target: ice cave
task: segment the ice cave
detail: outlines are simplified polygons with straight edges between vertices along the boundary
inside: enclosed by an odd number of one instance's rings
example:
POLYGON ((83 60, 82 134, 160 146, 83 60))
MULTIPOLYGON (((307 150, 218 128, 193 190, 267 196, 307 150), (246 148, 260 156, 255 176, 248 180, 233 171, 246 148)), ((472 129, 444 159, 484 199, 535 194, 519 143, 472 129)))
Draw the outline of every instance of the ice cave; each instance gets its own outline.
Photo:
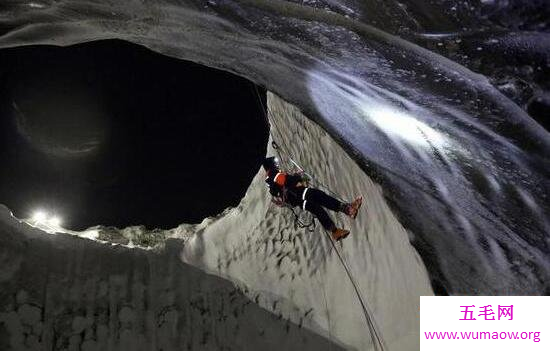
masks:
MULTIPOLYGON (((495 1, 218 0, 146 1, 8 0, 0 4, 0 86, 1 114, 0 160, 9 158, 0 175, 0 350, 419 350, 419 297, 434 295, 550 295, 550 138, 548 132, 550 79, 550 7, 546 1, 495 1), (16 195, 38 192, 46 176, 34 167, 25 179, 7 175, 22 162, 12 138, 13 119, 32 110, 44 98, 54 113, 41 115, 38 128, 17 124, 31 140, 40 140, 41 152, 73 164, 84 153, 94 152, 105 127, 89 114, 101 115, 100 106, 80 97, 71 82, 57 95, 46 83, 38 88, 40 99, 6 93, 14 85, 30 90, 25 80, 12 81, 7 78, 23 60, 38 66, 46 62, 32 51, 41 46, 56 52, 114 41, 123 46, 139 46, 145 55, 162 55, 164 72, 178 82, 176 67, 184 61, 239 82, 224 92, 215 88, 197 95, 213 94, 211 103, 196 108, 213 116, 196 118, 196 136, 207 140, 216 127, 234 139, 216 140, 215 157, 231 160, 238 147, 251 152, 230 181, 202 179, 207 184, 232 188, 227 198, 206 209, 199 178, 191 180, 191 189, 174 189, 161 179, 147 195, 124 200, 109 191, 105 203, 68 216, 68 220, 81 216, 85 228, 53 217, 44 225, 42 212, 28 219, 16 195), (315 181, 349 199, 360 193, 365 201, 356 221, 335 214, 336 222, 352 231, 349 237, 335 244, 320 225, 304 228, 291 210, 275 205, 266 189, 261 159, 276 154, 285 168, 298 167, 315 176, 315 181), (242 119, 227 124, 222 113, 229 111, 215 95, 246 91, 241 110, 242 119), (185 213, 178 205, 180 190, 197 206, 196 212, 185 213), (142 216, 153 208, 168 215, 164 218, 142 216), (85 114, 72 104, 88 104, 85 114), (76 147, 73 139, 85 140, 76 147)), ((170 121, 193 114, 171 109, 184 99, 158 88, 163 107, 149 124, 146 106, 104 120, 124 132, 143 111, 142 133, 151 132, 151 141, 169 149, 185 141, 170 121), (153 132, 155 124, 171 130, 164 140, 153 132)), ((188 145, 191 172, 201 160, 217 161, 205 148, 188 145)), ((142 177, 146 182, 157 173, 177 156, 168 153, 168 163, 155 163, 142 177)), ((118 145, 120 159, 143 148, 125 141, 118 145)), ((97 178, 109 182, 109 173, 84 179, 91 198, 97 178)), ((73 182, 59 178, 55 187, 71 195, 73 182)), ((124 74, 125 56, 109 54, 121 68, 108 74, 124 74)), ((142 195, 150 183, 123 183, 142 195)), ((115 94, 139 100, 129 85, 115 94)), ((116 90, 99 86, 98 90, 113 95, 116 90)), ((174 173, 171 181, 187 175, 174 173)))

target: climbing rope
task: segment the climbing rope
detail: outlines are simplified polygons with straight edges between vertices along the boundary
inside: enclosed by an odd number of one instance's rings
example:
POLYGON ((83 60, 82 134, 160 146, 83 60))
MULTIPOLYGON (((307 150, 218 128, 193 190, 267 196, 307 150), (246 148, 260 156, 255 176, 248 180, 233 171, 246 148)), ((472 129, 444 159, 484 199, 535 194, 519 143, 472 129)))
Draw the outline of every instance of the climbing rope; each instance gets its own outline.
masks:
POLYGON ((356 295, 359 301, 362 308, 363 312, 371 337, 375 351, 384 351, 385 349, 382 339, 377 330, 374 320, 366 302, 363 298, 358 285, 343 255, 338 248, 334 240, 333 241, 329 234, 325 229, 324 231, 333 248, 337 255, 339 260, 343 267, 354 289, 356 295))
MULTIPOLYGON (((363 297, 358 285, 343 255, 338 248, 335 242, 327 231, 323 230, 332 246, 352 285, 355 293, 360 303, 373 344, 374 351, 385 351, 384 344, 375 324, 374 320, 366 302, 363 297)), ((340 197, 324 184, 308 173, 292 158, 290 154, 283 149, 275 140, 277 138, 271 131, 272 140, 272 146, 280 160, 284 160, 282 156, 284 153, 286 157, 300 172, 308 177, 313 185, 324 190, 340 201, 345 202, 340 197)), ((268 126, 272 126, 271 130, 277 133, 281 138, 282 135, 275 121, 271 122, 269 119, 269 106, 264 106, 260 94, 256 85, 253 86, 268 126)), ((315 218, 308 224, 301 221, 299 216, 292 207, 289 206, 295 218, 295 222, 302 228, 306 228, 310 231, 315 231, 315 218)), ((278 140, 284 140, 283 137, 278 140)), ((325 297, 325 305, 326 303, 326 295, 325 297)), ((326 307, 328 312, 328 305, 326 307)))

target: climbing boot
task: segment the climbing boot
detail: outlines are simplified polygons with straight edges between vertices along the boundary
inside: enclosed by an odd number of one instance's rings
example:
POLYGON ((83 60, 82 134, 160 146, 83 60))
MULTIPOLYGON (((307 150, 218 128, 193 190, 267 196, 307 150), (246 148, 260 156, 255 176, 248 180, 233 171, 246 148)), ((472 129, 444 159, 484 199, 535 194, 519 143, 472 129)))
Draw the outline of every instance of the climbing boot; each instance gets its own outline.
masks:
POLYGON ((338 241, 339 241, 347 237, 350 233, 348 230, 336 228, 331 233, 333 240, 338 241))
POLYGON ((362 197, 358 197, 351 203, 346 205, 345 211, 344 211, 346 215, 347 215, 353 219, 355 219, 360 208, 362 204, 362 197))

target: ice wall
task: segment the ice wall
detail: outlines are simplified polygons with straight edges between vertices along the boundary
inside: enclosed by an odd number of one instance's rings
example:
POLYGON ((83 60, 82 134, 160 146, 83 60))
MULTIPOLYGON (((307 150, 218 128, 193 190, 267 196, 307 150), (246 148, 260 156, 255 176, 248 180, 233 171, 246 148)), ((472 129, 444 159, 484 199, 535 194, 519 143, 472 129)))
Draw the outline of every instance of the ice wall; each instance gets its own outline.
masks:
MULTIPOLYGON (((276 312, 280 311, 297 323, 303 323, 313 330, 361 350, 372 348, 372 341, 361 306, 350 280, 322 228, 318 225, 313 233, 296 227, 291 210, 273 205, 265 188, 263 171, 259 171, 241 204, 204 228, 184 246, 182 258, 186 261, 234 281, 238 281, 248 288, 250 294, 260 294, 259 304, 276 312), (302 316, 309 311, 308 318, 303 321, 302 316)), ((426 271, 419 257, 410 244, 408 234, 399 223, 384 199, 380 187, 369 178, 331 137, 319 127, 306 118, 297 108, 285 102, 273 94, 268 95, 272 135, 278 144, 300 164, 321 182, 348 199, 360 194, 365 197, 365 206, 356 221, 337 215, 339 224, 351 229, 352 233, 340 248, 364 299, 368 304, 378 329, 389 350, 418 350, 419 296, 433 294, 426 271)), ((289 160, 282 154, 282 158, 289 167, 289 160)), ((269 154, 277 154, 270 147, 269 154)))

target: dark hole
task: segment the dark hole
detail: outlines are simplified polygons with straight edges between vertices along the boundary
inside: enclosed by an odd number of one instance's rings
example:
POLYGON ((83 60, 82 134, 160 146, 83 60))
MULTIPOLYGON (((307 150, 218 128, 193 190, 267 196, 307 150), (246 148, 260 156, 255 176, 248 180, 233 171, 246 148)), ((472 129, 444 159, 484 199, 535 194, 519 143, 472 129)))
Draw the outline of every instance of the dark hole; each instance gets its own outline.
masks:
MULTIPOLYGON (((7 205, 18 218, 28 218, 37 208, 62 217, 64 228, 81 229, 100 224, 122 227, 141 224, 151 228, 172 228, 181 223, 196 223, 238 203, 258 170, 266 150, 268 130, 262 106, 252 83, 229 73, 157 54, 145 48, 122 41, 109 40, 78 45, 66 48, 39 46, 0 50, 0 203, 7 205)), ((259 94, 265 105, 265 91, 259 88, 259 94)))

